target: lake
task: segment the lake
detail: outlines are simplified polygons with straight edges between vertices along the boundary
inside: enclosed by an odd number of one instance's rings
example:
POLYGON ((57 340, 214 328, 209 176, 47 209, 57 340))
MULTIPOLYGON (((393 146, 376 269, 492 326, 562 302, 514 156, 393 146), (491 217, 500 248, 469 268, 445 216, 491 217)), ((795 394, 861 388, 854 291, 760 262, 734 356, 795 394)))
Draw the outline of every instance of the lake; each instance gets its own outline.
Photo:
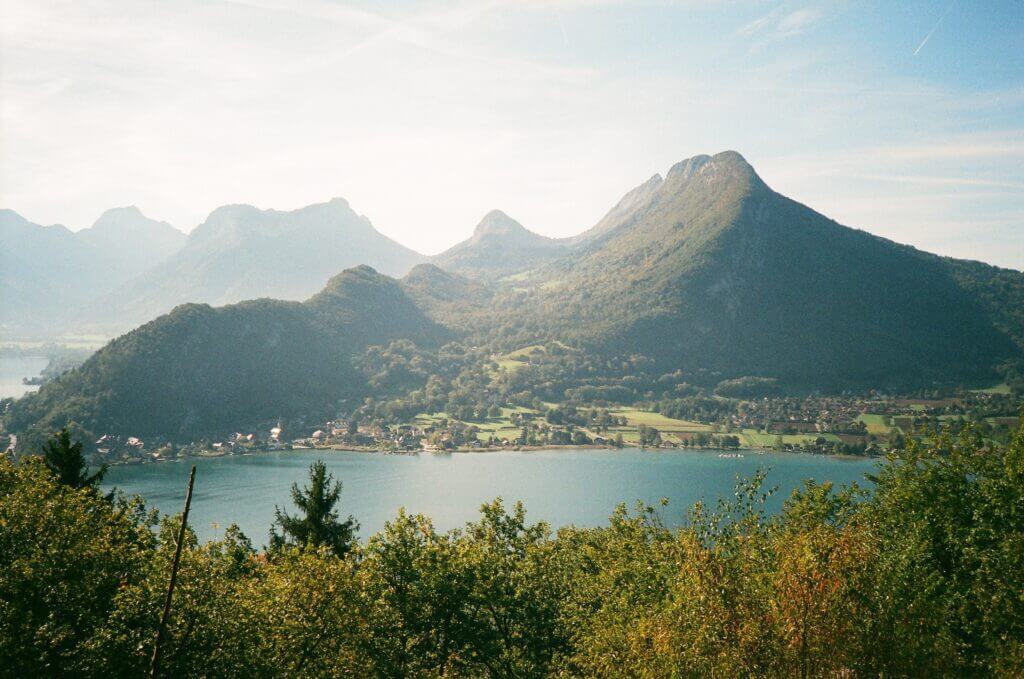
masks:
POLYGON ((0 398, 19 397, 31 391, 37 390, 38 386, 23 385, 22 379, 38 376, 48 363, 48 358, 35 356, 24 357, 0 356, 0 398))
POLYGON ((770 500, 770 508, 777 511, 790 492, 806 478, 843 483, 859 480, 876 466, 873 460, 791 454, 745 453, 743 458, 719 457, 719 452, 576 449, 548 451, 395 455, 337 451, 306 450, 111 467, 104 484, 139 494, 165 514, 181 512, 190 468, 194 462, 197 472, 190 521, 202 541, 221 536, 226 526, 236 522, 258 547, 266 543, 276 504, 292 509, 289 492, 292 482, 304 482, 311 462, 324 458, 330 472, 344 484, 340 505, 341 515, 352 514, 361 524, 359 535, 363 539, 380 530, 404 505, 408 512, 430 515, 439 531, 457 527, 477 518, 479 505, 500 495, 508 504, 522 499, 530 521, 544 520, 556 527, 571 524, 582 526, 603 525, 619 501, 656 503, 664 496, 671 504, 661 512, 668 523, 679 524, 686 509, 701 498, 711 501, 732 495, 737 475, 752 476, 758 469, 768 469, 768 486, 779 486, 779 493, 770 500))

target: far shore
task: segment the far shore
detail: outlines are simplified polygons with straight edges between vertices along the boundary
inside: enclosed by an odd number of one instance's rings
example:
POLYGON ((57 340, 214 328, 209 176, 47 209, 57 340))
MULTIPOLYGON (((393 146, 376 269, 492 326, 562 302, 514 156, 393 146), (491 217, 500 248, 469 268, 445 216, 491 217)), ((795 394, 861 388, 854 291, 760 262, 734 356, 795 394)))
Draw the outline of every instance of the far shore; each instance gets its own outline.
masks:
MULTIPOLYGON (((164 459, 154 459, 143 461, 111 461, 108 466, 133 466, 169 462, 178 462, 193 459, 235 457, 304 451, 341 452, 398 455, 417 455, 425 453, 445 455, 456 454, 479 454, 486 453, 497 454, 509 452, 579 451, 604 450, 611 452, 627 450, 639 450, 652 453, 711 452, 726 456, 752 454, 761 455, 770 453, 809 456, 819 456, 818 454, 798 451, 776 450, 772 448, 744 447, 730 449, 707 447, 651 447, 602 445, 592 444, 588 445, 556 445, 500 447, 464 447, 448 450, 388 450, 366 447, 326 446, 297 446, 287 449, 259 449, 239 453, 217 452, 212 451, 164 459)), ((837 454, 819 455, 823 457, 855 460, 880 457, 837 454)))

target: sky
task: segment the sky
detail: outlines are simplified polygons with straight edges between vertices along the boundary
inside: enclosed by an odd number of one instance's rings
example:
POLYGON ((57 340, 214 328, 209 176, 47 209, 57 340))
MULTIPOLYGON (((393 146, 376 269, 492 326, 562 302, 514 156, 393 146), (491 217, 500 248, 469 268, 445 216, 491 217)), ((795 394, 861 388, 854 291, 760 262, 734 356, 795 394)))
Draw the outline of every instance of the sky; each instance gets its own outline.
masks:
POLYGON ((262 208, 291 209, 341 196, 385 234, 428 255, 466 238, 486 211, 500 208, 532 230, 551 236, 569 236, 590 227, 629 189, 684 158, 731 149, 741 152, 770 186, 840 222, 933 252, 1024 269, 1024 2, 990 0, 774 2, 763 1, 459 0, 444 2, 344 2, 329 0, 178 0, 174 2, 0 0, 0 204, 38 223, 85 228, 110 206, 136 205, 146 214, 189 232, 220 204, 249 203, 262 208))

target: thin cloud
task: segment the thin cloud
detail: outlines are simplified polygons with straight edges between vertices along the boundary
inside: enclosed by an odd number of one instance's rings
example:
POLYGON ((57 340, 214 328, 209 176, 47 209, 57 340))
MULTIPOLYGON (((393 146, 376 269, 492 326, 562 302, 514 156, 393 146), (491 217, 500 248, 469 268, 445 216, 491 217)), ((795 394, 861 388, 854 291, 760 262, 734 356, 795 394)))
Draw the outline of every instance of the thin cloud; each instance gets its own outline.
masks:
POLYGON ((932 28, 914 51, 912 55, 916 57, 939 27, 943 21, 950 12, 955 2, 951 2, 950 4, 932 28))
POLYGON ((804 32, 822 19, 824 13, 820 8, 812 7, 805 7, 788 12, 784 5, 774 9, 768 13, 741 26, 735 33, 739 37, 747 38, 760 37, 766 40, 774 40, 788 38, 804 32))

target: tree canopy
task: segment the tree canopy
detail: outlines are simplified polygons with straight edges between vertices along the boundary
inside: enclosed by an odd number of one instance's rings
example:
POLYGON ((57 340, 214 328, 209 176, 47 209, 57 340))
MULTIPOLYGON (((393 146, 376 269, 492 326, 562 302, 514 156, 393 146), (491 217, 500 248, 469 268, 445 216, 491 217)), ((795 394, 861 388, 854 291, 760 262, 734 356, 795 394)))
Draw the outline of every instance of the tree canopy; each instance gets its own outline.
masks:
MULTIPOLYGON (((234 527, 205 546, 187 533, 163 666, 166 676, 438 677, 741 676, 777 677, 1022 676, 1024 659, 1024 428, 1008 446, 995 446, 968 431, 892 454, 873 476, 873 489, 808 482, 787 499, 781 512, 769 514, 763 474, 739 483, 735 494, 712 505, 695 505, 680 529, 664 525, 663 508, 619 506, 604 527, 552 529, 527 520, 524 507, 496 501, 482 506, 479 519, 458 530, 439 532, 428 517, 402 512, 363 544, 345 542, 347 549, 282 549, 263 559, 234 527)), ((174 549, 176 518, 167 516, 158 527, 137 500, 107 501, 59 482, 38 457, 19 464, 0 459, 0 676, 140 676, 146 670, 174 549)), ((309 511, 290 524, 289 544, 327 546, 346 531, 322 530, 338 523, 334 508, 341 490, 322 465, 313 465, 309 486, 294 492, 309 511)))
POLYGON ((275 527, 280 527, 280 534, 274 527, 270 530, 270 546, 272 550, 279 550, 286 545, 315 550, 325 547, 341 558, 352 549, 358 524, 351 515, 343 522, 335 509, 341 494, 342 486, 327 470, 324 461, 318 460, 311 465, 309 471, 309 484, 300 489, 297 483, 293 484, 291 490, 292 501, 299 510, 300 515, 292 515, 275 506, 275 527))

